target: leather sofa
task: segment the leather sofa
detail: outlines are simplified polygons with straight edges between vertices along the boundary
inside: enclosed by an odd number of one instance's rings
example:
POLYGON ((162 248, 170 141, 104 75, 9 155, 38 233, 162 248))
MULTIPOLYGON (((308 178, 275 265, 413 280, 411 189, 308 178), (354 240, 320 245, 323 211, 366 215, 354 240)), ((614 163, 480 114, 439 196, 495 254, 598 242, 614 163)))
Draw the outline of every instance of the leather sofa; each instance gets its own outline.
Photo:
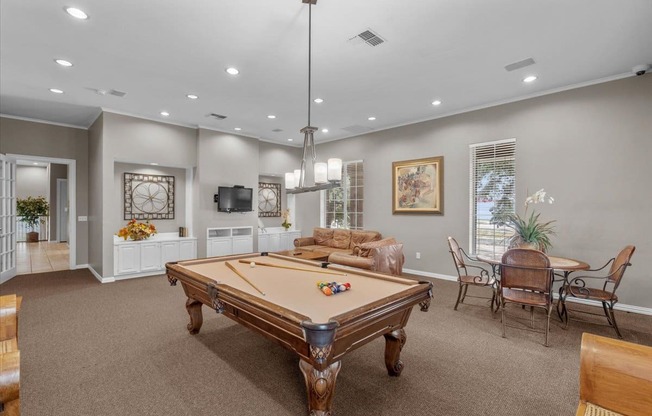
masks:
POLYGON ((294 240, 295 247, 300 247, 304 250, 329 252, 328 262, 395 275, 401 275, 404 261, 403 244, 398 243, 394 238, 388 238, 382 239, 381 233, 374 231, 353 230, 339 229, 315 228, 312 237, 298 238, 294 240))

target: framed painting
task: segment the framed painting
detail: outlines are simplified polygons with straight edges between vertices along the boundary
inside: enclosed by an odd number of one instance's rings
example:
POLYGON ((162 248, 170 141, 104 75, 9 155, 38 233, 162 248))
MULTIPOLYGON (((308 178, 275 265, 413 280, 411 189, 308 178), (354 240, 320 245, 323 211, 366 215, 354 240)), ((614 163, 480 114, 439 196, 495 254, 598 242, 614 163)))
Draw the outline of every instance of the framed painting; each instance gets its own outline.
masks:
POLYGON ((392 162, 392 180, 393 214, 443 214, 443 155, 429 158, 392 162))
POLYGON ((174 176, 146 174, 132 173, 124 172, 124 219, 129 220, 133 219, 140 220, 151 220, 174 219, 175 215, 174 192, 174 176))

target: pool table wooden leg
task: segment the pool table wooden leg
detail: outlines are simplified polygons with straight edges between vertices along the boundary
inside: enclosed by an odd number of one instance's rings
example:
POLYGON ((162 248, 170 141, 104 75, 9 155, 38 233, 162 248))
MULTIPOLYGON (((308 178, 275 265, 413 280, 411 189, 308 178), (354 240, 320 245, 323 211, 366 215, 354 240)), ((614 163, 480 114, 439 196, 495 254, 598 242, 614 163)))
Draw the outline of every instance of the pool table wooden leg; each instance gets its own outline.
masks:
POLYGON ((406 334, 404 329, 400 328, 384 335, 386 341, 385 352, 385 361, 388 373, 391 376, 400 376, 404 366, 400 358, 400 353, 406 341, 406 334))
POLYGON ((186 308, 190 318, 190 322, 187 324, 187 328, 190 333, 194 335, 199 333, 201 327, 203 323, 202 309, 202 303, 194 299, 188 298, 186 302, 186 308))
POLYGON ((305 379, 308 397, 309 411, 309 416, 331 416, 331 407, 335 389, 336 379, 341 367, 341 361, 335 362, 321 370, 316 369, 311 363, 303 360, 299 360, 299 365, 305 379))

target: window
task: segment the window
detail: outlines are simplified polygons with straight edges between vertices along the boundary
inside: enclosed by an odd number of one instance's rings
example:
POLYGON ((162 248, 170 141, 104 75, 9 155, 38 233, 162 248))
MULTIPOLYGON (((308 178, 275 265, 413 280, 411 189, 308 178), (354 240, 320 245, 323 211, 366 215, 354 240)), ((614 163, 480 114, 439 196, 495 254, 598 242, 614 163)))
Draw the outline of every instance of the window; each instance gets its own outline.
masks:
POLYGON ((343 162, 342 186, 324 191, 323 204, 322 225, 329 228, 364 229, 363 214, 364 179, 363 168, 363 161, 343 162))
POLYGON ((508 215, 514 213, 515 189, 515 152, 516 138, 470 145, 470 252, 477 254, 501 254, 507 250, 513 230, 504 225, 503 219, 508 215))

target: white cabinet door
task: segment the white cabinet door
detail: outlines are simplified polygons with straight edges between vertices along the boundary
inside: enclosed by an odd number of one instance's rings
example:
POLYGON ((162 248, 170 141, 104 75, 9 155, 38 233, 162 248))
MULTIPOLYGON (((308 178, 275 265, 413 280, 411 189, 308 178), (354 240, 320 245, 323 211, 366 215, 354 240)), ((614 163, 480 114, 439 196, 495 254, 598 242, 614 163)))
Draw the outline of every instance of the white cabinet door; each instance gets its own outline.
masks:
POLYGON ((277 252, 281 250, 280 245, 280 234, 276 233, 278 234, 270 234, 269 237, 269 245, 268 247, 270 252, 277 252))
POLYGON ((196 252, 196 240, 190 240, 188 241, 181 241, 179 244, 179 260, 183 260, 194 259, 197 257, 196 252))
POLYGON ((208 257, 219 256, 227 255, 232 254, 232 238, 218 238, 209 240, 209 243, 207 252, 208 257))
POLYGON ((117 275, 140 272, 140 244, 125 244, 123 245, 118 245, 116 251, 117 257, 115 275, 117 275))
POLYGON ((265 234, 259 234, 258 237, 258 252, 268 252, 269 250, 269 235, 265 234))
POLYGON ((165 268, 165 264, 168 262, 172 262, 180 260, 180 247, 179 242, 175 241, 166 241, 160 243, 161 249, 161 268, 165 268))
POLYGON ((253 238, 250 236, 243 236, 239 237, 233 237, 233 254, 240 254, 249 253, 253 252, 253 238))
POLYGON ((161 252, 160 243, 151 242, 149 243, 141 243, 140 250, 141 248, 140 259, 140 271, 143 272, 157 270, 161 270, 161 252))
POLYGON ((290 238, 289 231, 288 233, 287 231, 280 234, 280 239, 279 246, 280 250, 288 250, 290 249, 289 244, 290 238))

